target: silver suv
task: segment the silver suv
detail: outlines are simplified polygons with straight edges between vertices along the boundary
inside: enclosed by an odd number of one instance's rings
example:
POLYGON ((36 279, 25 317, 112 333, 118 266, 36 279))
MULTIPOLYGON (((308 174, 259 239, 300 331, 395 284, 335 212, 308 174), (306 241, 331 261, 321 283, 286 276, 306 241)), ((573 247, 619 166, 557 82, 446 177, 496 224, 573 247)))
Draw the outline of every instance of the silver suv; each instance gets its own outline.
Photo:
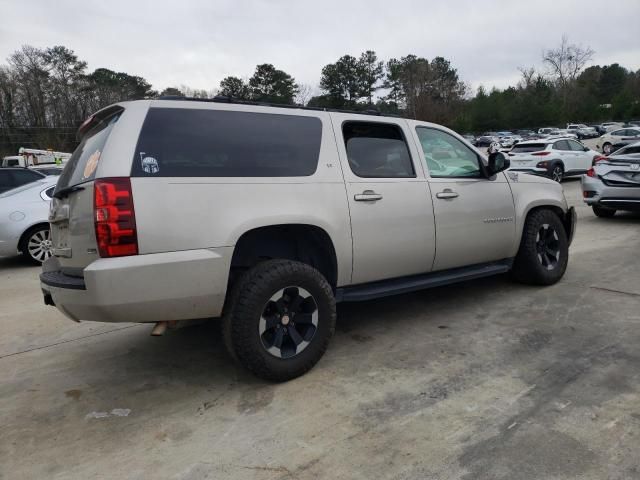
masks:
POLYGON ((335 329, 337 302, 367 300, 511 271, 515 280, 544 286, 557 282, 565 273, 576 213, 568 207, 560 185, 547 179, 504 171, 510 163, 501 152, 487 158, 457 134, 436 124, 394 117, 241 103, 218 97, 212 101, 149 100, 118 104, 95 113, 79 130, 81 141, 59 180, 50 211, 53 257, 44 264, 41 283, 45 301, 75 321, 154 322, 158 331, 168 322, 221 316, 225 342, 232 356, 257 375, 277 382, 293 378, 309 370, 321 358, 335 329))

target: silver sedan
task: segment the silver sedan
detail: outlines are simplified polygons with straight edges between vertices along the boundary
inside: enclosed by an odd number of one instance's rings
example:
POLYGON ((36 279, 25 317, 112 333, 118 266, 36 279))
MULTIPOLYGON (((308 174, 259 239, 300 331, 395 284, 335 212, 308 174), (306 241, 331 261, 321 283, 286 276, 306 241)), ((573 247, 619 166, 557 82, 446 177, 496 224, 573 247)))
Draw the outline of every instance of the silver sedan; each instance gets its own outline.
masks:
POLYGON ((600 217, 613 217, 617 210, 640 211, 640 142, 626 146, 607 157, 600 157, 592 168, 582 178, 582 187, 584 201, 593 208, 594 213, 600 217))
POLYGON ((21 253, 30 261, 37 264, 41 263, 51 255, 51 245, 48 218, 50 201, 58 179, 56 176, 42 179, 5 192, 0 195, 0 256, 13 256, 21 253))

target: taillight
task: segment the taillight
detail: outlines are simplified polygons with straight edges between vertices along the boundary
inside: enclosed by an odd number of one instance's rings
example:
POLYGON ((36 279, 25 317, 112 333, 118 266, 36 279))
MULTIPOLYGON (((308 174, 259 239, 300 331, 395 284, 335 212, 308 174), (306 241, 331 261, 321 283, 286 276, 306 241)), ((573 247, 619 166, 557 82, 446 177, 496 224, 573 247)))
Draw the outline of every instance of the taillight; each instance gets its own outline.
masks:
POLYGON ((587 173, 587 176, 594 178, 598 177, 597 176, 593 167, 592 167, 588 169, 586 175, 587 173))
POLYGON ((109 178, 96 180, 94 186, 94 216, 95 230, 99 253, 101 257, 114 257, 138 254, 138 249, 135 217, 130 178, 109 178))
POLYGON ((600 156, 596 156, 593 158, 592 165, 595 165, 600 162, 606 162, 609 160, 607 156, 606 156, 598 155, 600 156))
POLYGON ((536 156, 545 156, 550 154, 552 152, 548 151, 541 151, 539 152, 535 152, 531 153, 531 155, 536 156))

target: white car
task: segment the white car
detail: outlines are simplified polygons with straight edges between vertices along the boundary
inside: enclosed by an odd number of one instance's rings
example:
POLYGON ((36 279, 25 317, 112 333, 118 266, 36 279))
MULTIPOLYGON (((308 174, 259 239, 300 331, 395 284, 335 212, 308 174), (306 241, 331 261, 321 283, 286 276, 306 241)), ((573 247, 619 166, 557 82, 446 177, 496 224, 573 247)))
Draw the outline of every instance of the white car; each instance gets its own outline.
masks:
POLYGON ((595 158, 601 155, 597 152, 570 138, 557 138, 526 141, 519 143, 510 150, 509 154, 511 165, 508 170, 545 176, 560 183, 564 177, 584 174, 592 165, 595 158))
POLYGON ((596 148, 606 155, 610 154, 613 150, 612 146, 622 140, 636 137, 640 137, 640 127, 631 127, 629 128, 622 128, 611 131, 598 138, 596 148))
POLYGON ((617 122, 604 122, 600 125, 604 128, 609 132, 620 128, 623 126, 623 123, 617 122))
POLYGON ((37 264, 41 263, 51 256, 51 249, 50 232, 48 219, 50 202, 58 179, 58 176, 51 176, 13 189, 0 194, 0 256, 14 256, 21 253, 30 261, 37 264))

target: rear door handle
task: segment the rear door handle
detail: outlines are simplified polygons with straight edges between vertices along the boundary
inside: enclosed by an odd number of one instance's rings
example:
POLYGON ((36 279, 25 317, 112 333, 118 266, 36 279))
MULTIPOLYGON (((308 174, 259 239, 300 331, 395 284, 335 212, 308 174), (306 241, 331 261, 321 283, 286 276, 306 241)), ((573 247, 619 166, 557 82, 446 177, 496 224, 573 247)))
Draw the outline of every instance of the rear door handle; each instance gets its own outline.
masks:
POLYGON ((441 192, 436 193, 436 197, 440 199, 452 199, 458 197, 459 195, 458 193, 453 191, 450 189, 446 189, 441 192))
POLYGON ((366 190, 359 194, 355 194, 354 196, 354 200, 357 201, 375 201, 380 200, 384 197, 382 195, 377 193, 372 190, 366 190))

